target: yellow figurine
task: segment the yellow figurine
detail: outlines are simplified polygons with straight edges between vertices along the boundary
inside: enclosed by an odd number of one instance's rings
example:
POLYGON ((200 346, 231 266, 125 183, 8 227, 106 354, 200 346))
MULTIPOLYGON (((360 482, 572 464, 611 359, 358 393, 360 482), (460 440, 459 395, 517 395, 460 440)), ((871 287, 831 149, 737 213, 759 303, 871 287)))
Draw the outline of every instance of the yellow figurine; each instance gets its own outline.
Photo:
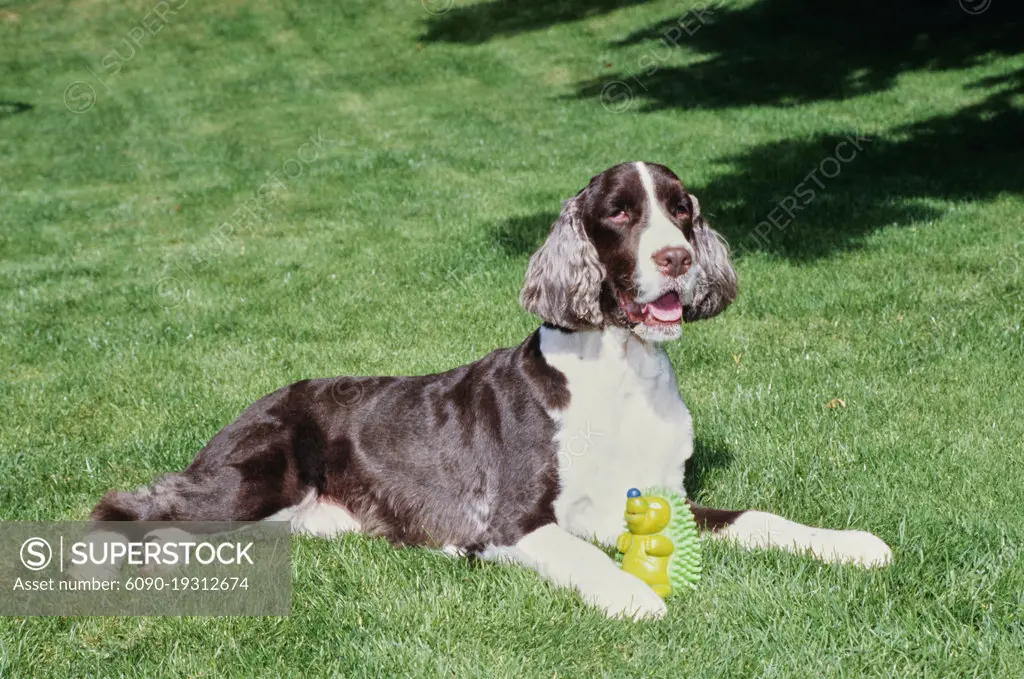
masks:
POLYGON ((700 575, 700 555, 696 524, 684 497, 662 488, 643 496, 637 488, 628 490, 625 517, 627 531, 619 536, 616 547, 622 555, 622 568, 650 585, 657 594, 664 598, 683 585, 695 587, 700 575))

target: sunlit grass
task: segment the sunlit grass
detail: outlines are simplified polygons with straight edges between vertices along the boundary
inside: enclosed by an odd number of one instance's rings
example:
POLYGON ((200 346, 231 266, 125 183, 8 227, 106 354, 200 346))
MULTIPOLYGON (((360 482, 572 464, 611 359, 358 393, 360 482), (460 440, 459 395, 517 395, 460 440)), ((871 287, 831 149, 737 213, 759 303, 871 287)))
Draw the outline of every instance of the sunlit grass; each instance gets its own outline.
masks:
MULTIPOLYGON (((526 571, 467 562, 352 535, 336 542, 295 539, 294 615, 286 619, 7 619, 0 621, 0 676, 308 675, 377 676, 1024 676, 1024 499, 1021 403, 1024 207, 1010 138, 940 162, 946 144, 971 145, 985 128, 957 116, 998 89, 975 84, 1024 67, 1021 57, 997 55, 969 67, 910 71, 875 91, 784 106, 664 106, 654 90, 616 114, 576 85, 635 64, 647 47, 611 44, 698 3, 630 3, 590 18, 502 34, 482 43, 426 40, 430 17, 417 2, 186 4, 114 74, 101 63, 153 6, 102 1, 7 5, 0 14, 0 101, 32 104, 30 110, 0 109, 0 519, 82 519, 107 488, 127 489, 187 464, 206 440, 256 398, 292 380, 324 375, 426 373, 456 366, 521 339, 537 325, 515 302, 526 260, 563 201, 609 164, 639 158, 676 168, 722 231, 740 243, 846 133, 873 138, 790 226, 738 259, 742 296, 719 320, 688 327, 671 353, 700 439, 691 491, 708 505, 763 508, 808 523, 872 530, 896 550, 893 568, 870 573, 789 556, 707 547, 705 580, 660 623, 636 625, 611 622, 526 571), (280 183, 256 221, 226 230, 222 227, 276 173, 280 183), (68 86, 80 80, 96 93, 91 107, 77 114, 64 105, 68 86), (932 125, 943 134, 923 137, 916 125, 932 125)), ((670 58, 670 65, 691 64, 700 53, 689 48, 670 58)))

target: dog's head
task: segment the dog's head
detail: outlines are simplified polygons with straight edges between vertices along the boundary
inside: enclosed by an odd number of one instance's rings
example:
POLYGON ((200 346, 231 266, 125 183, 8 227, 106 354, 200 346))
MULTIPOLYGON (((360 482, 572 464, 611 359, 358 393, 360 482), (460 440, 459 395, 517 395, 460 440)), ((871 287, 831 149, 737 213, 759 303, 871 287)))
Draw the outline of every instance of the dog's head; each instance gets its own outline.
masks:
POLYGON ((588 186, 566 202, 545 243, 531 257, 520 299, 524 308, 556 326, 569 329, 601 328, 609 325, 629 328, 645 341, 664 341, 679 338, 682 324, 720 314, 736 297, 737 282, 725 243, 701 215, 700 205, 671 170, 661 165, 637 162, 617 165, 592 178, 588 186))

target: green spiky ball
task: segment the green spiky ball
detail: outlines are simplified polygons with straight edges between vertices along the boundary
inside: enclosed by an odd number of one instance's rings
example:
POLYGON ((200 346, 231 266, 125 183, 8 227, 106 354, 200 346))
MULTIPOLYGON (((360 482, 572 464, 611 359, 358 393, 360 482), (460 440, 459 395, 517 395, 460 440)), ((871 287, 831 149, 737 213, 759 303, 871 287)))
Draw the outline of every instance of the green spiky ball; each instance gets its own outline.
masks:
POLYGON ((672 516, 669 524, 664 533, 673 541, 674 551, 670 560, 669 573, 674 593, 685 587, 695 589, 701 577, 702 561, 697 523, 684 496, 668 488, 646 488, 643 494, 662 497, 670 501, 672 516))
POLYGON ((626 530, 619 542, 619 557, 625 569, 647 582, 662 596, 671 596, 687 589, 694 590, 700 579, 702 562, 696 521, 683 495, 665 487, 650 487, 637 496, 638 490, 632 489, 627 497, 625 518, 632 516, 639 522, 635 534, 627 523, 626 530), (666 571, 664 561, 646 554, 637 554, 635 541, 644 540, 653 536, 663 536, 672 542, 672 550, 668 556, 667 575, 670 588, 667 594, 664 581, 666 571), (651 530, 664 520, 663 509, 655 509, 658 505, 652 506, 650 519, 644 519, 644 512, 630 514, 630 500, 653 502, 659 498, 665 501, 659 505, 667 504, 670 512, 666 525, 655 532, 651 530), (627 545, 635 545, 631 550, 627 545))

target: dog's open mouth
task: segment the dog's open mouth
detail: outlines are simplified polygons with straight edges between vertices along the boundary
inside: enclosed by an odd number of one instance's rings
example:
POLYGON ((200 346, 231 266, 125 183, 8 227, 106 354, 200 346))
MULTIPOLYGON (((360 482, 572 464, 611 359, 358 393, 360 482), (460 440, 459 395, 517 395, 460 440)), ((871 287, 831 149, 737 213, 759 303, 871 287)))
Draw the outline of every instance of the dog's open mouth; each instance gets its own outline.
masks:
POLYGON ((668 292, 651 302, 642 305, 628 299, 624 294, 619 292, 619 304, 631 322, 638 323, 654 327, 676 325, 680 323, 683 315, 683 306, 679 296, 676 292, 668 292))

